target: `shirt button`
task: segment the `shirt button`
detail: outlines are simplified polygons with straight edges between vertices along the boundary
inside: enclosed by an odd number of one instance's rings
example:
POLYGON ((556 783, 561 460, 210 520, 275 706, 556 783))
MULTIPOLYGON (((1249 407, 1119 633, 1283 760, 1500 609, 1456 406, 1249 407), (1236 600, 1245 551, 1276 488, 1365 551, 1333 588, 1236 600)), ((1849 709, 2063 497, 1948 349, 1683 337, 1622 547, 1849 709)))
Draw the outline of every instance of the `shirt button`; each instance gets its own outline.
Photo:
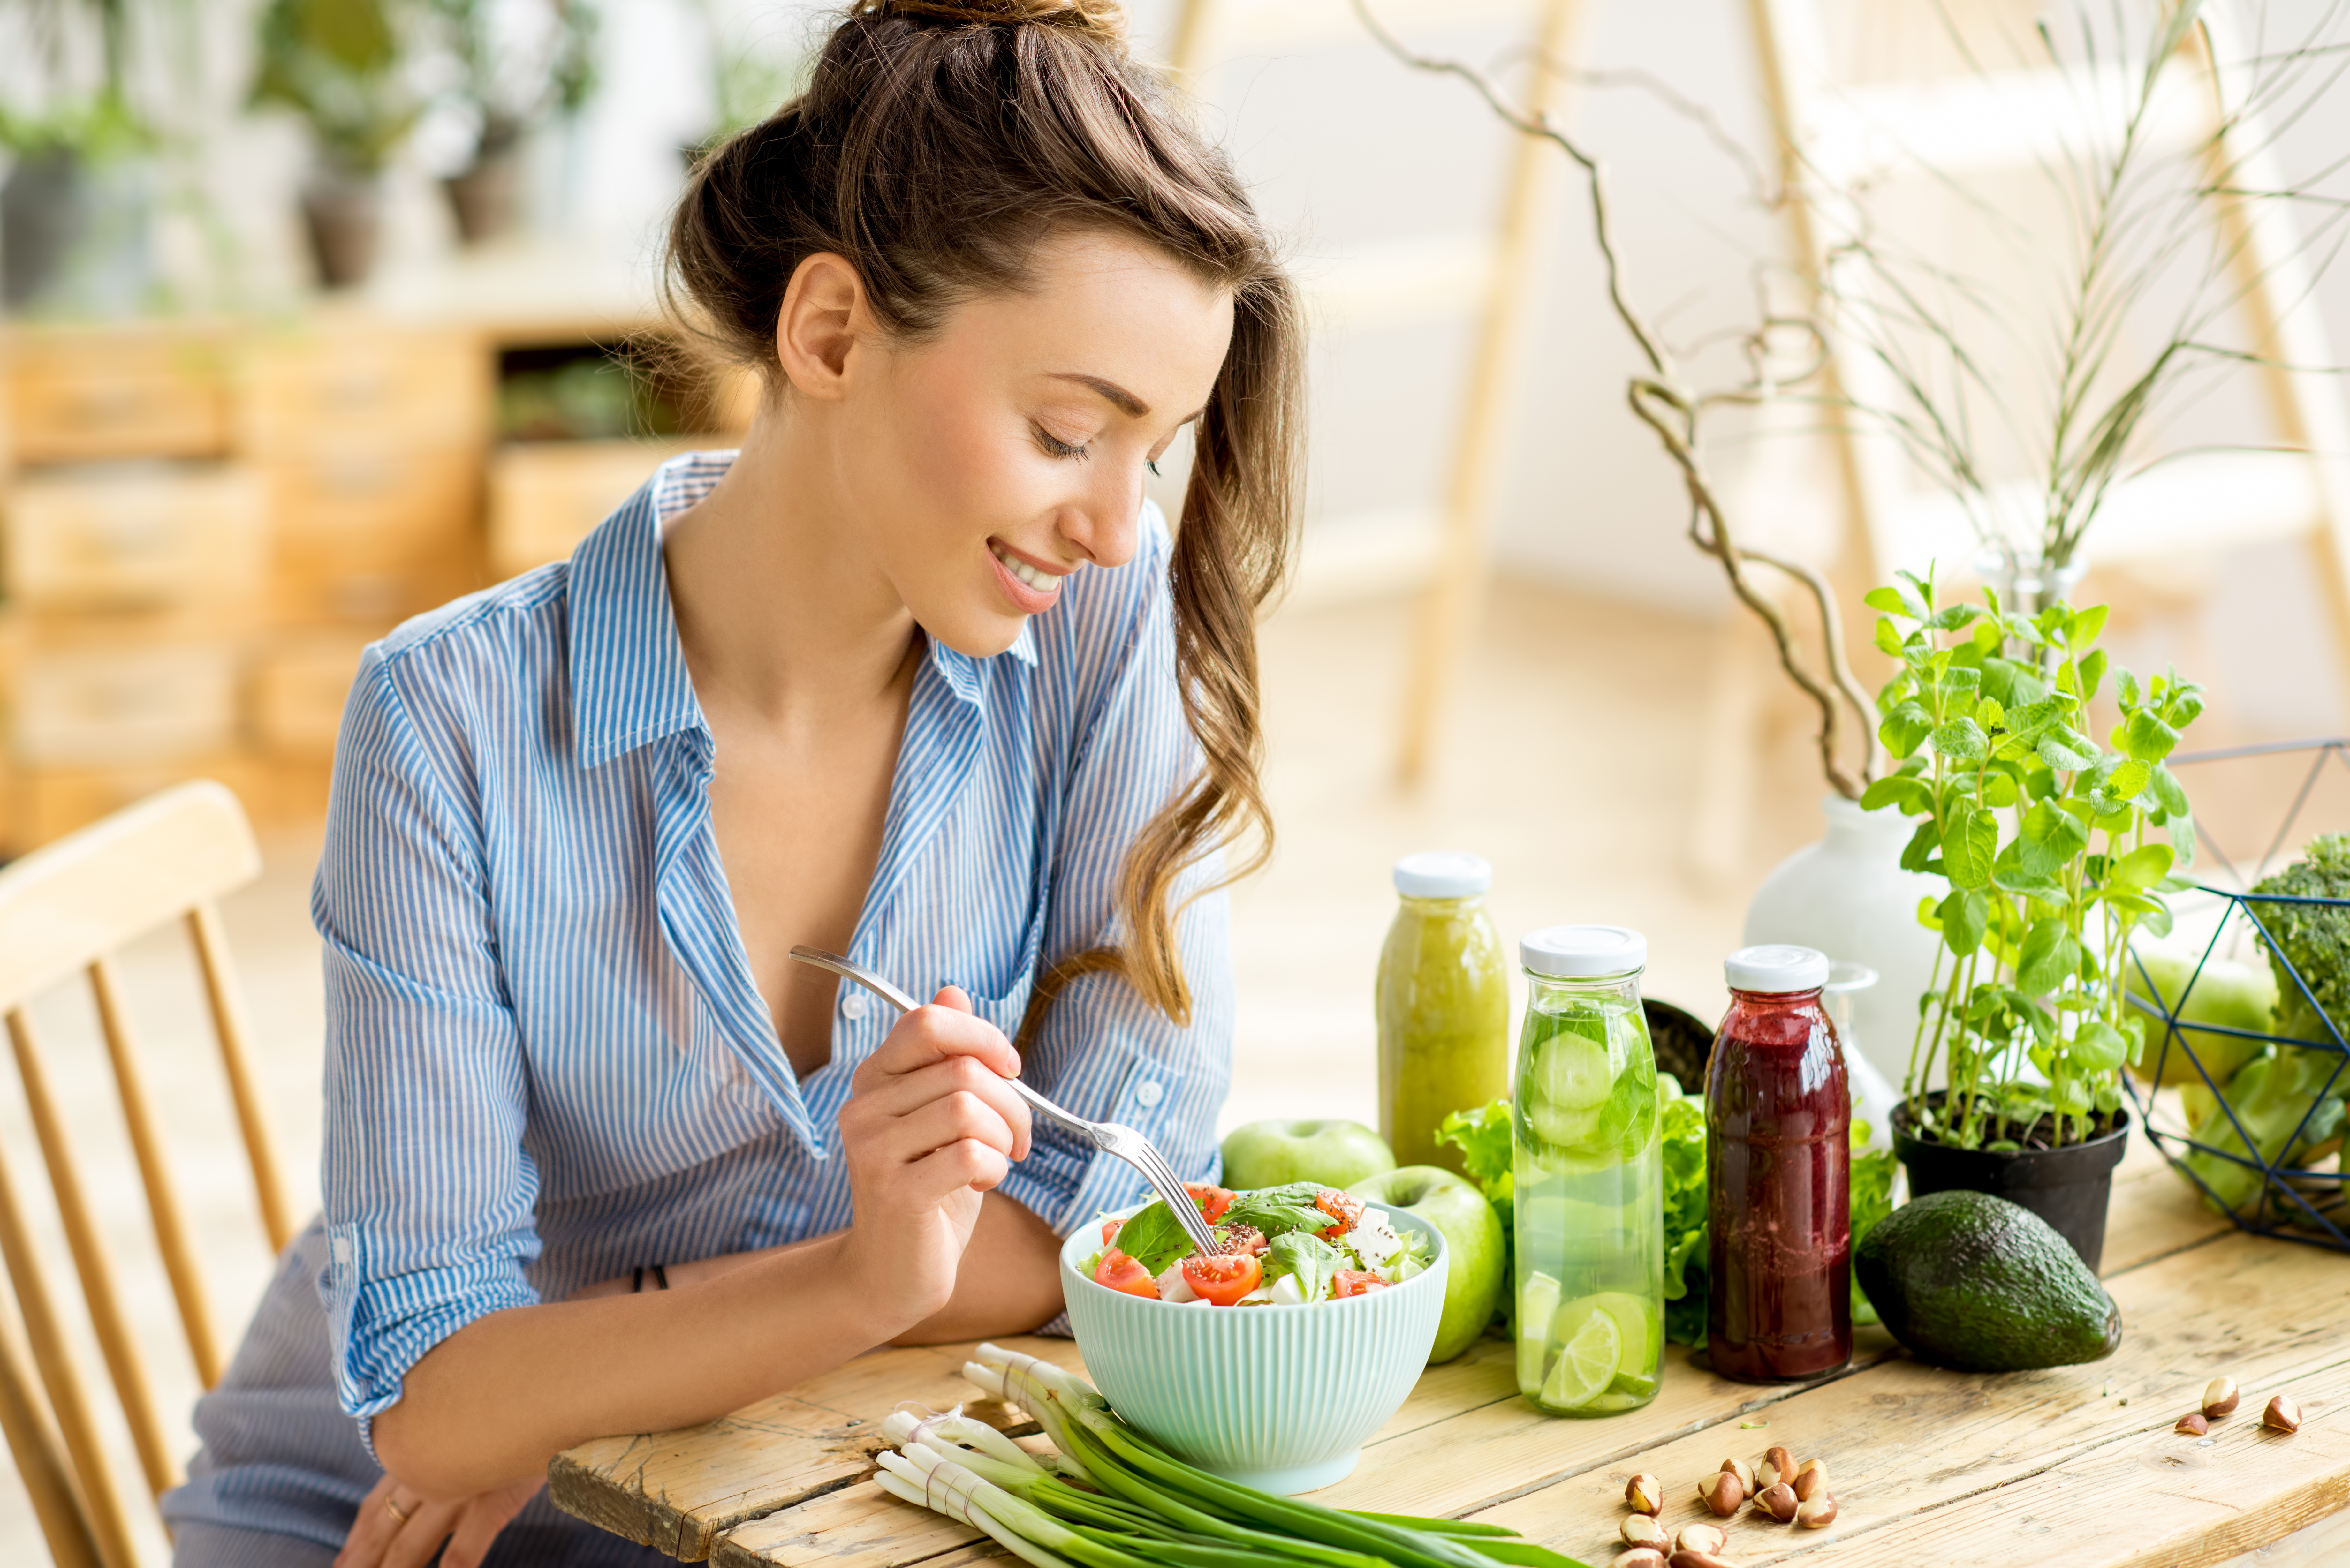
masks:
POLYGON ((1163 1085, 1156 1080, 1144 1080, 1134 1089, 1134 1096, 1138 1104, 1146 1109, 1155 1107, 1162 1099, 1164 1093, 1163 1085))
POLYGON ((868 1009, 868 1001, 862 990, 847 989, 840 1003, 842 1016, 853 1022, 865 1018, 868 1009))

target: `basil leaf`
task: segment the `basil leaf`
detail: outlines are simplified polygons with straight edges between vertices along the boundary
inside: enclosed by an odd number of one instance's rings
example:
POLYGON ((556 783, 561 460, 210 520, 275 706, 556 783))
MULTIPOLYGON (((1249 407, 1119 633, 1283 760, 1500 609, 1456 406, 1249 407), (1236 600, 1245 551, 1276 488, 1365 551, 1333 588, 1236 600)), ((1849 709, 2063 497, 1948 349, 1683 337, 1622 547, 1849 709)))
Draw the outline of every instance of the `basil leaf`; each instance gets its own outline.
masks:
POLYGON ((1132 1257, 1154 1276, 1192 1251, 1194 1245, 1163 1199, 1153 1203, 1126 1220, 1109 1244, 1132 1257))
POLYGON ((1269 1252, 1284 1266, 1284 1271, 1296 1275, 1304 1300, 1309 1303, 1326 1299, 1335 1274, 1344 1262, 1338 1251, 1317 1236, 1304 1231, 1292 1231, 1273 1240, 1269 1252))

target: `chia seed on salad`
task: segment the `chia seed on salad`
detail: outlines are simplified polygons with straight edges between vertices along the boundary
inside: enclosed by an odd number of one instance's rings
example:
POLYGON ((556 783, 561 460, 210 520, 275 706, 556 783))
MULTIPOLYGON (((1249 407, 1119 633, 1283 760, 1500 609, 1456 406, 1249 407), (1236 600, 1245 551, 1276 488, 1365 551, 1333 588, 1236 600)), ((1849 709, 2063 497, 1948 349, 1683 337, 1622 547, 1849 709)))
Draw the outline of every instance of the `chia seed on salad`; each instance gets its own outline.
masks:
POLYGON ((1126 1217, 1105 1216, 1100 1225, 1104 1247, 1084 1265, 1088 1277, 1105 1288, 1174 1304, 1222 1306, 1295 1305, 1367 1295, 1399 1283, 1425 1269, 1433 1249, 1422 1231, 1399 1232, 1389 1216, 1337 1189, 1303 1182, 1239 1192, 1205 1183, 1191 1183, 1185 1189, 1212 1230, 1222 1251, 1212 1256, 1200 1255, 1163 1199, 1126 1217))

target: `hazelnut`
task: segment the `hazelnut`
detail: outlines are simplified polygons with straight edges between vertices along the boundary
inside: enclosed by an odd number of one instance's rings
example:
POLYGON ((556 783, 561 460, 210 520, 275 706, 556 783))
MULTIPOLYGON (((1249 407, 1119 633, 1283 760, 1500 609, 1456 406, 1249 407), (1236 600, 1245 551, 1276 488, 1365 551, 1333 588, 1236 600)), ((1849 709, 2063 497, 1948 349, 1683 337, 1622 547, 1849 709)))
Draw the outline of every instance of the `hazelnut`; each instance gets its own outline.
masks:
POLYGON ((2235 1380, 2223 1376, 2211 1380, 2204 1392, 2200 1407, 2201 1413, 2208 1418, 2215 1420, 2232 1413, 2240 1404, 2240 1393, 2235 1380))
POLYGON ((2272 1397, 2264 1411, 2262 1419, 2262 1427, 2281 1433, 2291 1434, 2298 1431, 2302 1419, 2297 1402, 2282 1394, 2272 1397))
POLYGON ((1799 1501, 1808 1501, 1825 1492, 1827 1483, 1826 1469, 1822 1461, 1814 1459, 1805 1462, 1798 1471, 1793 1484, 1799 1501))
POLYGON ((1626 1485, 1625 1495, 1627 1505, 1638 1513, 1653 1516, 1660 1512, 1663 1505, 1662 1483, 1656 1476, 1643 1472, 1632 1476, 1626 1485))
POLYGON ((1668 1559, 1664 1553, 1651 1548, 1633 1548, 1620 1553, 1611 1561, 1609 1568, 1666 1568, 1668 1559))
POLYGON ((1836 1501, 1831 1494, 1822 1491, 1817 1495, 1801 1502, 1796 1510, 1795 1521, 1801 1527, 1810 1529, 1824 1528, 1834 1521, 1837 1514, 1836 1501))
POLYGON ((1679 1550, 1675 1552, 1668 1561, 1668 1568, 1732 1568, 1732 1564, 1725 1557, 1711 1552, 1685 1550, 1679 1550))
POLYGON ((1755 1469, 1755 1478, 1758 1487, 1766 1490, 1773 1485, 1782 1482, 1791 1483, 1797 1469, 1790 1450, 1782 1446, 1774 1446, 1767 1451, 1755 1469))
POLYGON ((2174 1430, 2181 1435, 2204 1436, 2210 1429, 2210 1421, 2199 1410, 2183 1415, 2175 1425, 2174 1430))
POLYGON ((1734 1471, 1723 1469, 1700 1485, 1700 1497, 1704 1505, 1718 1517, 1726 1518, 1735 1514, 1746 1498, 1747 1490, 1741 1479, 1734 1471))
POLYGON ((1628 1546, 1651 1548, 1661 1553, 1669 1550, 1671 1538, 1664 1527, 1649 1515, 1637 1512, 1627 1516, 1621 1526, 1621 1537, 1628 1546))
POLYGON ((1695 1522, 1683 1527, 1674 1539, 1673 1545, 1678 1550, 1719 1553, 1726 1548, 1727 1538, 1725 1532, 1715 1525, 1704 1522, 1695 1522))
POLYGON ((1778 1521, 1784 1522, 1794 1520, 1799 1505, 1799 1501, 1793 1488, 1785 1482, 1778 1482, 1764 1489, 1756 1499, 1758 1505, 1778 1521))
POLYGON ((1724 1459, 1719 1467, 1721 1471, 1735 1474, 1747 1495, 1752 1495, 1757 1489, 1754 1470, 1745 1461, 1732 1458, 1724 1459))

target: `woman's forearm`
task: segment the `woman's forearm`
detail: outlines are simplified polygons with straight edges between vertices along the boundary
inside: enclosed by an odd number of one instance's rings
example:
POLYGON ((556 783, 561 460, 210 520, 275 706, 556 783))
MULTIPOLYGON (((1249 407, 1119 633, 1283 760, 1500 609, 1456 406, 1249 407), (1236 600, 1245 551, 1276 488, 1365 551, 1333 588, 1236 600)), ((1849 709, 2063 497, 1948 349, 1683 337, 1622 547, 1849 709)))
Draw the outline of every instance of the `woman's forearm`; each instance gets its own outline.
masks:
POLYGON ((969 1244, 958 1267, 953 1293, 947 1307, 893 1339, 899 1345, 931 1345, 1032 1332, 1057 1316, 1065 1303, 1058 1271, 1059 1237, 1026 1207, 999 1192, 986 1194, 969 1244))
POLYGON ((671 1291, 567 1301, 496 1312, 463 1327, 430 1351, 407 1374, 400 1400, 374 1419, 374 1443, 385 1468, 425 1498, 460 1498, 542 1472, 554 1453, 596 1436, 673 1428, 704 1421, 819 1374, 908 1329, 844 1268, 842 1234, 789 1249, 671 1291))

